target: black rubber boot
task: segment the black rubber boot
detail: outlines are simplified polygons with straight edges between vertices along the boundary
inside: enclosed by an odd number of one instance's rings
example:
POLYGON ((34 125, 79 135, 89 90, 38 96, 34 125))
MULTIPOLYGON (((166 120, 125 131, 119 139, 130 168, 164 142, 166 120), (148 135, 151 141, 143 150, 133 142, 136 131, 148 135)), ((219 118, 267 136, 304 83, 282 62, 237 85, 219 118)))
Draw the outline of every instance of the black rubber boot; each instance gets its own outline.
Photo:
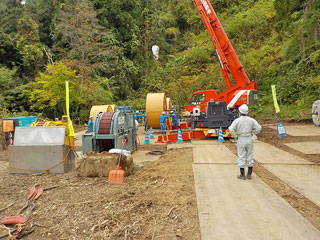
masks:
POLYGON ((245 173, 245 169, 244 168, 240 168, 240 175, 236 176, 240 179, 245 180, 246 178, 245 173))
POLYGON ((253 168, 254 167, 248 167, 248 169, 247 178, 249 179, 253 178, 251 176, 253 168))

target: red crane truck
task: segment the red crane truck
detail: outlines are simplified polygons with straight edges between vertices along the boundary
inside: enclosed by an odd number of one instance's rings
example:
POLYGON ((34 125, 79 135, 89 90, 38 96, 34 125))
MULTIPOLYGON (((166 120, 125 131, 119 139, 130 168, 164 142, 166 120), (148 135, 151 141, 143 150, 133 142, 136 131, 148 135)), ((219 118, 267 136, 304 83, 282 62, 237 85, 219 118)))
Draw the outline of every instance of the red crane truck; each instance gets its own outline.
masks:
POLYGON ((195 6, 198 11, 214 45, 221 67, 221 71, 228 89, 220 93, 216 90, 208 90, 198 91, 193 94, 188 103, 184 108, 186 112, 190 112, 194 118, 193 125, 194 128, 226 128, 231 125, 232 121, 236 118, 237 112, 237 108, 243 104, 251 105, 257 103, 257 83, 249 79, 244 69, 239 60, 237 55, 216 14, 209 0, 193 0, 195 6), (235 83, 233 85, 229 77, 232 77, 235 83))

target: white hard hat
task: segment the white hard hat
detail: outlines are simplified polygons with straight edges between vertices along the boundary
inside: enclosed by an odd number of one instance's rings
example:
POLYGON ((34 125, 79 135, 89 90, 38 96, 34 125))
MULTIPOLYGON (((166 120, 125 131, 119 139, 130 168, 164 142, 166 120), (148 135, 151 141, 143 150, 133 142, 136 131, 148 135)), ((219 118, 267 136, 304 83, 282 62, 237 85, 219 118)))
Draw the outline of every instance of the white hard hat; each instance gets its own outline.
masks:
POLYGON ((248 106, 245 104, 244 104, 239 107, 239 111, 242 115, 243 114, 247 115, 249 111, 248 106))
POLYGON ((165 114, 165 111, 163 111, 162 114, 165 114))
POLYGON ((88 117, 91 118, 93 118, 93 116, 88 117))
POLYGON ((139 113, 138 109, 136 112, 137 113, 139 113))
POLYGON ((175 112, 171 110, 170 113, 174 113, 175 112))

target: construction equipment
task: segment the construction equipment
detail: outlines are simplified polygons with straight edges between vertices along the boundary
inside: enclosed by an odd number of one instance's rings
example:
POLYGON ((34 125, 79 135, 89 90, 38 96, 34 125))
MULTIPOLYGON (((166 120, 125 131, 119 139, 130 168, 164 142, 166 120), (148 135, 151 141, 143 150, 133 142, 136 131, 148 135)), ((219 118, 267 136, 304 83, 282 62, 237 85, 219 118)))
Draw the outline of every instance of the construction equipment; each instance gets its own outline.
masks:
POLYGON ((236 118, 237 112, 237 108, 243 104, 255 104, 257 101, 257 83, 249 79, 243 67, 240 62, 236 53, 230 42, 209 0, 193 0, 195 6, 198 11, 207 30, 214 44, 221 67, 221 71, 225 80, 228 89, 220 93, 216 90, 210 90, 198 91, 193 94, 188 103, 184 108, 188 112, 193 116, 193 128, 204 128, 213 129, 221 127, 226 128, 231 125, 232 121, 236 118), (235 82, 233 85, 228 75, 231 75, 235 82))
POLYGON ((160 120, 159 118, 162 113, 162 112, 167 110, 167 101, 166 94, 164 93, 148 93, 146 99, 146 117, 148 128, 152 127, 155 129, 159 129, 160 127, 160 120))
POLYGON ((7 149, 8 145, 12 145, 13 143, 15 125, 13 120, 3 120, 2 123, 2 145, 3 149, 7 149))
POLYGON ((92 106, 90 112, 90 116, 92 116, 94 120, 95 118, 97 113, 102 112, 114 112, 116 107, 118 106, 116 105, 94 105, 96 106, 92 106))
POLYGON ((67 115, 63 115, 61 121, 58 119, 54 121, 46 120, 42 120, 32 123, 31 127, 45 127, 60 126, 64 126, 65 128, 65 139, 64 144, 68 146, 74 146, 74 136, 70 136, 69 131, 68 121, 68 117, 67 115))
POLYGON ((73 152, 71 146, 65 144, 65 126, 52 126, 48 127, 17 127, 15 130, 14 144, 9 146, 9 172, 12 173, 65 173, 73 169, 75 165, 73 152))
POLYGON ((24 117, 12 117, 3 119, 2 124, 2 145, 3 149, 7 149, 8 145, 12 145, 14 141, 14 135, 15 127, 26 127, 30 126, 33 122, 37 121, 37 116, 26 116, 24 117))
MULTIPOLYGON (((228 38, 209 0, 193 0, 195 6, 198 11, 214 45, 221 66, 221 70, 228 89, 220 93, 215 89, 194 92, 185 108, 184 118, 185 116, 189 124, 180 123, 181 128, 191 127, 192 131, 182 133, 183 140, 198 138, 207 138, 213 136, 219 136, 221 126, 223 137, 231 137, 231 133, 227 129, 236 118, 238 107, 244 104, 252 105, 256 103, 258 99, 257 90, 257 83, 249 79, 244 69, 239 60, 237 55, 228 38), (231 75, 235 84, 232 83, 228 75, 231 75)), ((171 135, 159 136, 157 142, 168 141, 177 141, 179 135, 175 134, 169 134, 171 135)))
POLYGON ((137 135, 135 125, 134 115, 132 107, 128 106, 129 107, 119 107, 113 112, 101 112, 97 113, 95 119, 94 118, 93 132, 82 135, 82 150, 84 154, 88 152, 99 152, 108 151, 113 148, 120 148, 122 143, 122 139, 126 139, 127 143, 124 147, 125 150, 131 151, 135 151, 137 148, 137 135))
POLYGON ((4 119, 5 120, 15 120, 13 121, 17 120, 17 125, 15 126, 23 127, 27 127, 29 126, 36 121, 37 121, 37 116, 23 116, 21 117, 12 117, 4 119))
MULTIPOLYGON (((171 98, 167 97, 165 93, 148 93, 146 99, 146 118, 147 124, 149 129, 151 127, 154 129, 159 129, 160 127, 160 116, 162 112, 166 112, 166 114, 170 114, 170 111, 173 110, 173 107, 171 98)), ((170 117, 166 119, 166 124, 168 129, 172 129, 172 118, 170 117)))

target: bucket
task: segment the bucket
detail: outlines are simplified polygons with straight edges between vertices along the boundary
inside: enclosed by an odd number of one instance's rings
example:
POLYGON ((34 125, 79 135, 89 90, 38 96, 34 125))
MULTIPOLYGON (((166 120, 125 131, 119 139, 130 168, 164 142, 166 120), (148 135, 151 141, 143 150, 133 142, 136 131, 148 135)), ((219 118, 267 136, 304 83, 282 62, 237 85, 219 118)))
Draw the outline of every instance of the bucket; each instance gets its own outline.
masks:
POLYGON ((5 132, 13 132, 14 130, 14 121, 12 120, 3 120, 2 125, 2 131, 5 132))

